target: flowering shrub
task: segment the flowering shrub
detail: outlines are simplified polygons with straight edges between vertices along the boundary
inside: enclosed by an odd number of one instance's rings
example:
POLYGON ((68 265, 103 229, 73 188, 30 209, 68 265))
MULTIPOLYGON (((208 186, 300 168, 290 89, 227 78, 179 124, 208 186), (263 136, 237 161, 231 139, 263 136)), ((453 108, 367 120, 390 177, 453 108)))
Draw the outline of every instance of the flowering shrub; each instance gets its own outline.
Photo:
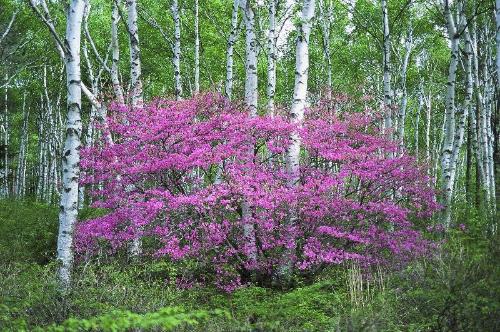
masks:
POLYGON ((190 100, 178 101, 157 100, 140 108, 132 109, 122 105, 113 105, 107 128, 114 138, 114 145, 104 139, 99 145, 82 150, 83 184, 101 184, 92 193, 96 199, 94 206, 108 209, 109 213, 101 217, 81 222, 77 229, 76 247, 78 252, 94 252, 104 241, 112 252, 126 246, 135 238, 151 238, 145 253, 181 263, 194 260, 218 286, 230 291, 239 286, 251 274, 268 277, 274 274, 285 257, 297 270, 306 272, 327 264, 337 264, 352 258, 368 265, 394 258, 401 261, 424 253, 429 246, 412 223, 413 218, 430 216, 438 207, 424 171, 412 158, 398 151, 397 144, 386 139, 379 131, 375 117, 365 113, 340 112, 333 108, 320 106, 309 111, 302 126, 298 127, 282 117, 251 117, 219 95, 207 93, 190 100), (302 144, 299 182, 291 186, 285 163, 290 134, 295 131, 299 133, 302 144), (292 210, 297 219, 289 223, 292 210))

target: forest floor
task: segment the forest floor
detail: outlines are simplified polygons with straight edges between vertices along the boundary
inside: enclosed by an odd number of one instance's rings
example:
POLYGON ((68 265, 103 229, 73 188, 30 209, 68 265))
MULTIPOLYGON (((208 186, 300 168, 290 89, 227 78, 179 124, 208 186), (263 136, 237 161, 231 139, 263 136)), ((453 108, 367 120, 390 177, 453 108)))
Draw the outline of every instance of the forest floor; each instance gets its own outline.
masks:
MULTIPOLYGON (((91 260, 77 265, 72 292, 63 297, 57 290, 54 276, 56 267, 54 261, 57 227, 57 209, 33 202, 5 200, 0 202, 0 331, 42 330, 61 331, 125 331, 129 330, 224 331, 500 331, 500 268, 497 260, 500 255, 498 235, 487 236, 474 228, 481 229, 481 217, 468 215, 467 225, 473 225, 465 231, 451 233, 439 253, 434 257, 420 260, 397 272, 374 271, 375 278, 366 278, 351 266, 337 266, 323 271, 312 280, 297 280, 295 288, 284 291, 250 285, 228 294, 209 287, 182 289, 166 281, 177 271, 164 260, 150 260, 132 263, 118 257, 91 260)), ((96 212, 89 209, 82 211, 81 217, 85 218, 96 212)))

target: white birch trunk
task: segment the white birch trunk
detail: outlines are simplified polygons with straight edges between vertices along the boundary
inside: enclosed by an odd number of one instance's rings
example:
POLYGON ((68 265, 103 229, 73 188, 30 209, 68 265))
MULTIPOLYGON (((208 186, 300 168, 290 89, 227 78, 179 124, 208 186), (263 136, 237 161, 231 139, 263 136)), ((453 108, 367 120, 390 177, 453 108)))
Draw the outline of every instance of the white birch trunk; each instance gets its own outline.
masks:
POLYGON ((500 83, 500 0, 496 0, 495 20, 496 24, 496 35, 495 33, 496 39, 496 61, 497 81, 499 85, 500 83))
POLYGON ((130 70, 131 80, 130 85, 131 102, 133 107, 143 104, 143 92, 141 74, 140 47, 139 48, 138 20, 137 5, 136 0, 126 0, 128 14, 127 23, 130 45, 130 70))
MULTIPOLYGON (((252 3, 253 0, 243 0, 239 3, 243 10, 243 19, 245 24, 246 38, 245 85, 245 104, 251 117, 257 117, 257 112, 258 95, 257 92, 257 42, 255 32, 255 18, 252 3)), ((247 248, 246 250, 248 258, 253 261, 257 259, 257 254, 254 223, 251 219, 252 209, 245 198, 243 198, 242 207, 242 211, 243 233, 247 243, 247 248)), ((253 146, 249 153, 253 153, 253 146)))
MULTIPOLYGON (((402 86, 402 98, 398 116, 398 127, 397 125, 398 133, 398 137, 400 144, 400 148, 402 152, 404 147, 406 112, 407 104, 408 100, 407 85, 407 70, 412 49, 413 45, 412 36, 412 31, 410 30, 406 39, 405 46, 405 53, 401 72, 402 86)), ((418 154, 418 148, 417 150, 417 156, 418 154)))
MULTIPOLYGON (((493 129, 491 125, 492 121, 492 111, 494 100, 494 87, 493 78, 491 72, 493 65, 492 55, 490 46, 486 44, 486 52, 485 50, 486 59, 484 65, 484 74, 483 74, 485 85, 485 100, 484 107, 486 127, 486 149, 485 153, 486 157, 486 164, 488 168, 490 194, 489 198, 492 216, 494 216, 496 211, 495 182, 494 155, 494 144, 493 129)), ((487 31, 485 34, 488 35, 487 31)))
MULTIPOLYGON (((432 103, 432 95, 430 91, 427 99, 424 96, 424 101, 426 109, 426 122, 425 135, 426 157, 426 162, 429 166, 429 171, 430 171, 431 153, 431 125, 432 103)), ((422 90, 422 94, 424 93, 422 90)), ((428 173, 430 176, 430 172, 428 173)))
MULTIPOLYGON (((420 115, 424 106, 423 86, 423 82, 421 82, 419 90, 418 102, 418 106, 416 112, 415 126, 414 131, 415 151, 415 155, 418 162, 420 153, 419 149, 420 133, 419 134, 420 122, 420 115)), ((404 135, 404 130, 403 133, 404 135)))
POLYGON ((195 0, 195 15, 194 19, 195 31, 195 55, 194 60, 195 64, 194 83, 194 94, 198 94, 200 90, 200 46, 199 23, 199 0, 195 0))
POLYGON ((276 11, 277 9, 276 4, 276 0, 269 0, 269 6, 268 10, 269 20, 268 45, 268 66, 267 70, 268 78, 267 86, 268 110, 267 110, 269 115, 273 116, 275 112, 275 104, 276 82, 276 61, 277 57, 276 48, 276 11))
POLYGON ((328 87, 327 96, 328 100, 331 100, 332 96, 332 65, 330 47, 330 35, 332 15, 332 9, 330 0, 326 0, 328 4, 328 6, 325 5, 325 0, 320 0, 319 3, 320 16, 322 32, 322 45, 327 67, 327 89, 328 87))
MULTIPOLYGON (((8 93, 9 77, 7 72, 5 73, 4 98, 4 112, 3 117, 0 118, 0 131, 3 136, 3 161, 4 165, 3 170, 0 170, 1 181, 0 188, 0 198, 4 198, 9 196, 9 183, 8 179, 9 175, 9 162, 8 151, 10 131, 9 125, 8 102, 8 93)), ((6 28, 0 37, 0 45, 7 36, 11 30, 19 10, 15 10, 12 14, 11 18, 6 28)))
POLYGON ((26 91, 23 96, 23 105, 22 109, 23 113, 23 122, 21 136, 21 140, 19 148, 18 162, 18 166, 17 170, 15 188, 15 193, 16 197, 21 198, 25 197, 26 189, 26 162, 28 142, 28 137, 29 111, 26 107, 26 91))
POLYGON ((246 60, 245 63, 245 103, 249 111, 250 116, 257 116, 258 96, 258 92, 257 87, 258 87, 257 64, 257 43, 255 31, 255 17, 252 4, 253 0, 242 0, 240 4, 243 10, 243 17, 245 24, 245 34, 246 38, 245 43, 246 44, 245 51, 246 60))
POLYGON ((240 0, 234 0, 232 13, 231 20, 231 30, 227 45, 226 66, 225 94, 227 98, 232 99, 233 81, 233 72, 234 60, 233 58, 234 48, 238 35, 238 18, 239 4, 240 0))
POLYGON ((112 59, 110 71, 111 80, 113 85, 113 89, 117 102, 121 104, 125 104, 125 100, 122 86, 120 82, 119 75, 119 63, 120 55, 118 35, 118 23, 120 19, 120 16, 118 8, 120 4, 120 0, 114 0, 112 6, 111 29, 111 37, 112 59))
MULTIPOLYGON (((3 167, 2 174, 3 172, 2 183, 0 189, 0 198, 5 198, 9 196, 9 184, 8 180, 9 172, 9 159, 8 155, 9 137, 10 132, 9 123, 8 97, 8 84, 6 84, 4 91, 4 111, 1 126, 2 124, 3 142, 3 167)), ((5 77, 6 83, 8 80, 8 75, 6 72, 5 77)))
POLYGON ((481 89, 481 85, 479 71, 479 62, 478 51, 477 34, 476 23, 474 19, 472 26, 472 42, 473 54, 474 76, 476 115, 473 119, 475 121, 474 125, 476 133, 475 137, 476 147, 475 151, 476 157, 476 166, 479 171, 480 179, 482 186, 486 193, 487 205, 490 195, 488 175, 483 163, 484 159, 484 140, 485 134, 482 127, 483 105, 483 95, 481 89))
MULTIPOLYGON (((381 0, 382 7, 383 23, 383 78, 384 100, 384 130, 388 131, 392 130, 392 96, 393 94, 391 86, 391 46, 389 24, 388 11, 387 4, 387 0, 381 0)), ((388 135, 392 138, 392 134, 388 135)))
MULTIPOLYGON (((305 109, 307 104, 309 57, 309 41, 315 8, 315 0, 304 0, 303 2, 300 20, 298 27, 298 33, 296 47, 295 81, 293 97, 290 113, 291 121, 299 125, 303 122, 305 109)), ((286 167, 289 175, 288 186, 292 187, 298 184, 300 177, 299 162, 301 141, 298 133, 294 132, 291 136, 291 143, 287 150, 286 167)), ((280 269, 280 274, 284 276, 290 275, 292 267, 290 257, 286 257, 280 269)), ((290 207, 289 225, 292 226, 297 222, 298 216, 297 207, 290 207)), ((285 254, 290 256, 293 253, 292 249, 285 254)))
POLYGON ((179 10, 178 5, 178 0, 173 0, 171 8, 173 20, 174 20, 174 34, 173 57, 174 70, 175 92, 175 96, 176 100, 180 100, 182 97, 182 81, 180 61, 181 55, 181 26, 179 10))
POLYGON ((80 169, 79 170, 80 156, 79 151, 81 146, 80 139, 82 129, 81 116, 81 83, 80 60, 80 45, 82 21, 84 10, 84 0, 72 0, 68 9, 65 44, 67 48, 65 56, 67 79, 67 104, 68 110, 66 128, 66 136, 62 159, 63 178, 62 176, 63 187, 60 204, 59 221, 59 231, 57 245, 57 258, 60 263, 58 275, 62 290, 68 290, 70 286, 73 261, 73 234, 78 212, 78 193, 80 169))
MULTIPOLYGON (((452 212, 451 208, 455 180, 458 155, 463 139, 467 109, 457 109, 455 105, 455 90, 459 51, 459 37, 458 30, 449 5, 448 0, 444 1, 444 11, 447 27, 448 36, 450 40, 451 50, 451 54, 447 84, 447 92, 445 102, 445 110, 443 146, 441 156, 441 187, 443 194, 442 203, 444 207, 443 214, 443 224, 448 228, 451 224, 451 216, 452 212), (456 129, 455 113, 460 115, 458 127, 456 129)), ((460 29, 463 27, 463 20, 460 16, 458 24, 460 29)))

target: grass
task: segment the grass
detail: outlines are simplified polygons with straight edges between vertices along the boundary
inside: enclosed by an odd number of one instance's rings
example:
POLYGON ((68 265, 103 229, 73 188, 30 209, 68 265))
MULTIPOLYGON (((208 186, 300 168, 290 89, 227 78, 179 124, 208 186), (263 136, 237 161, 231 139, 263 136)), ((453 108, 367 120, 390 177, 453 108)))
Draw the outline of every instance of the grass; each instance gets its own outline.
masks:
MULTIPOLYGON (((312 281, 300 283, 295 289, 284 291, 249 285, 230 294, 207 287, 180 289, 167 280, 178 272, 165 260, 147 260, 131 262, 119 257, 101 257, 75 267, 73 290, 64 298, 57 290, 55 276, 56 265, 54 261, 57 229, 57 209, 29 201, 0 201, 0 202, 0 331, 44 330, 51 331, 125 331, 129 330, 176 331, 491 331, 500 330, 499 280, 500 270, 496 258, 500 257, 498 236, 488 236, 478 231, 451 233, 447 242, 435 257, 418 261, 402 271, 389 273, 377 271, 369 278, 354 266, 335 266, 325 270, 312 281)), ((82 215, 92 215, 100 211, 85 210, 82 215)))

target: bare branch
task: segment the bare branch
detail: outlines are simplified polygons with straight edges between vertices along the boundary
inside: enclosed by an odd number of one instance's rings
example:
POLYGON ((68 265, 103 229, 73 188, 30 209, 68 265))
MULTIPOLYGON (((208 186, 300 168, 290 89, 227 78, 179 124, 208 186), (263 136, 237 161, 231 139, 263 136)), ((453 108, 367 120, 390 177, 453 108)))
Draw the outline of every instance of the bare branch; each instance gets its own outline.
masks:
POLYGON ((61 57, 64 59, 65 55, 69 53, 69 51, 58 34, 56 30, 51 17, 47 6, 45 0, 39 0, 42 6, 43 14, 38 8, 38 4, 36 0, 29 0, 29 4, 34 12, 42 21, 48 28, 56 43, 56 46, 61 57))
MULTIPOLYGON (((89 1, 85 0, 86 5, 85 7, 83 24, 83 28, 85 36, 90 45, 93 52, 95 56, 101 65, 106 71, 110 73, 112 71, 111 70, 107 64, 107 59, 103 59, 100 55, 94 42, 91 36, 88 26, 88 18, 90 14, 91 5, 89 1)), ((109 55, 109 50, 108 53, 109 55)))
POLYGON ((10 31, 17 15, 19 10, 16 10, 12 15, 11 19, 6 29, 0 38, 0 45, 10 31))

